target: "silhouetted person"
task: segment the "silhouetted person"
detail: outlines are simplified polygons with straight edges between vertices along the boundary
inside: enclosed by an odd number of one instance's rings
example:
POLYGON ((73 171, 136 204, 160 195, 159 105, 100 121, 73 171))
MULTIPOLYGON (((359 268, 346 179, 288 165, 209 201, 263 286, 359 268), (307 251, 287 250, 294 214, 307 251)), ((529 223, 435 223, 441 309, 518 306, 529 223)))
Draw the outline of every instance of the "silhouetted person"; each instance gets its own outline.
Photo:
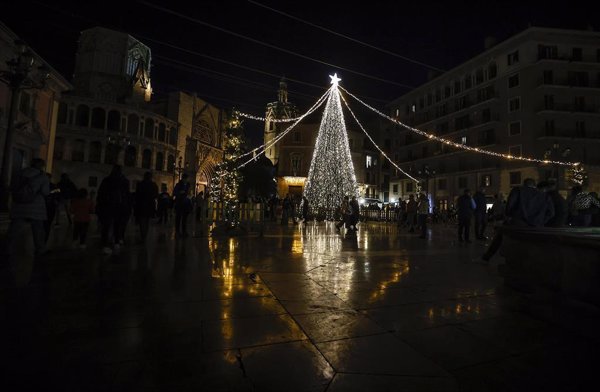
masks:
POLYGON ((54 221, 59 203, 59 198, 60 190, 57 185, 51 182, 51 174, 47 173, 49 181, 49 188, 50 192, 45 198, 47 214, 47 219, 44 223, 45 237, 45 241, 47 244, 49 237, 53 221, 54 221))
POLYGON ((573 226, 583 227, 587 227, 591 225, 592 217, 592 207, 600 207, 600 201, 594 197, 589 193, 585 192, 581 186, 575 186, 572 190, 572 196, 570 199, 570 203, 569 207, 570 211, 570 219, 573 226))
POLYGON ((345 225, 347 229, 348 227, 349 229, 350 215, 349 196, 344 196, 342 203, 340 207, 340 220, 335 226, 338 231, 341 227, 345 225))
POLYGON ((429 212, 430 205, 429 204, 429 200, 426 194, 424 192, 420 194, 419 199, 417 210, 418 214, 418 225, 420 226, 421 234, 419 238, 425 239, 427 235, 427 219, 429 212))
POLYGON ((349 228, 354 231, 357 231, 357 225, 359 221, 360 217, 360 207, 356 198, 356 196, 352 196, 351 200, 349 202, 349 214, 350 212, 349 221, 349 228))
POLYGON ((417 211, 417 202, 413 194, 409 194, 409 200, 407 204, 407 224, 409 228, 409 232, 412 233, 414 232, 414 229, 417 211))
POLYGON ((158 223, 161 224, 163 223, 166 224, 168 220, 168 214, 170 206, 172 202, 171 197, 168 192, 164 191, 158 196, 157 210, 158 214, 158 223))
POLYGON ((484 240, 486 239, 485 234, 484 236, 486 226, 487 214, 487 201, 485 195, 485 188, 482 187, 474 194, 473 199, 475 203, 475 210, 474 214, 475 220, 475 235, 477 239, 484 240))
POLYGON ((60 210, 62 205, 64 210, 68 222, 71 226, 71 218, 69 212, 69 204, 71 199, 75 196, 77 192, 77 188, 74 183, 70 179, 67 173, 62 173, 61 178, 57 185, 60 190, 59 197, 59 207, 57 211, 56 220, 56 225, 59 225, 60 210))
POLYGON ((146 172, 142 181, 137 184, 135 195, 135 217, 140 229, 141 239, 143 243, 146 240, 149 228, 149 222, 151 218, 155 217, 156 211, 156 203, 158 195, 158 185, 152 181, 152 172, 146 172))
POLYGON ((307 198, 303 196, 302 199, 301 213, 303 221, 306 222, 308 217, 309 211, 309 202, 307 198))
POLYGON ((18 239, 17 234, 20 226, 27 223, 31 227, 34 245, 34 255, 38 256, 45 252, 45 236, 44 223, 47 219, 46 201, 45 198, 50 194, 48 175, 44 172, 45 164, 44 160, 36 158, 31 161, 30 167, 23 169, 16 177, 12 179, 12 202, 10 210, 10 218, 11 220, 7 236, 7 253, 10 255, 13 245, 18 239))
POLYGON ((88 193, 85 188, 81 188, 77 193, 75 197, 71 199, 70 208, 71 212, 73 215, 73 236, 74 246, 78 241, 80 249, 85 249, 87 234, 91 220, 91 215, 94 211, 94 204, 92 200, 88 198, 88 193))
POLYGON ((458 232, 458 238, 459 242, 465 241, 469 244, 471 242, 469 238, 470 229, 471 221, 473 214, 476 209, 476 203, 472 197, 469 189, 465 189, 462 195, 458 198, 457 203, 458 232))
POLYGON ((122 173, 121 166, 115 164, 109 176, 103 179, 98 190, 96 210, 101 227, 101 241, 104 253, 108 254, 112 253, 109 236, 112 229, 112 234, 114 246, 114 250, 117 252, 123 240, 124 230, 124 225, 130 214, 131 208, 131 198, 129 190, 129 182, 122 173))
POLYGON ((184 173, 180 181, 176 185, 173 192, 175 215, 176 213, 175 222, 175 233, 177 237, 188 237, 187 228, 187 218, 192 209, 192 204, 189 198, 190 188, 189 177, 187 173, 184 173))

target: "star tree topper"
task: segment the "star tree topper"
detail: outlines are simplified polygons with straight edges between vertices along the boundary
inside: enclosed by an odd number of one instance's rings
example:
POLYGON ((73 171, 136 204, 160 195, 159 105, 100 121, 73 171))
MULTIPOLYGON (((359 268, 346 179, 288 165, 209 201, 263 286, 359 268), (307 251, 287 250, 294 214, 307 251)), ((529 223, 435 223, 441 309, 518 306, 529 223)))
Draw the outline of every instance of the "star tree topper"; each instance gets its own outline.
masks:
POLYGON ((338 78, 337 73, 334 73, 334 75, 329 75, 329 76, 331 79, 331 84, 335 86, 337 86, 339 82, 340 80, 341 82, 341 78, 338 78))

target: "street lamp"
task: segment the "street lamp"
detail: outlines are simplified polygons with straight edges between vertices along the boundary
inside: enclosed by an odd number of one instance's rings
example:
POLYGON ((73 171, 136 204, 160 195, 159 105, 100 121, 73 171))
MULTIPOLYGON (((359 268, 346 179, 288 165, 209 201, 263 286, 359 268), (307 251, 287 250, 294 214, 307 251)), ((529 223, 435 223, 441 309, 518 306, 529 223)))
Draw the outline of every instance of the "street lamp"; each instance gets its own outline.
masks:
POLYGON ((432 169, 427 165, 423 165, 423 168, 420 170, 418 172, 419 177, 425 180, 425 189, 427 194, 429 193, 429 189, 428 185, 429 179, 434 178, 436 173, 434 169, 432 169))
POLYGON ((6 62, 8 69, 0 71, 0 81, 8 85, 11 95, 5 140, 3 148, 2 165, 0 172, 0 211, 4 212, 8 211, 9 193, 11 170, 13 142, 15 127, 14 123, 17 117, 17 112, 19 104, 20 93, 22 90, 35 89, 43 89, 49 76, 49 69, 44 65, 34 67, 35 59, 32 51, 25 45, 23 41, 15 40, 16 53, 16 57, 6 62))
MULTIPOLYGON (((547 160, 557 161, 561 159, 561 158, 565 158, 569 156, 571 152, 571 149, 567 147, 560 151, 560 143, 554 143, 552 147, 547 149, 544 154, 544 159, 547 160)), ((558 190, 560 190, 560 165, 554 162, 553 166, 552 175, 556 180, 556 185, 558 190)))

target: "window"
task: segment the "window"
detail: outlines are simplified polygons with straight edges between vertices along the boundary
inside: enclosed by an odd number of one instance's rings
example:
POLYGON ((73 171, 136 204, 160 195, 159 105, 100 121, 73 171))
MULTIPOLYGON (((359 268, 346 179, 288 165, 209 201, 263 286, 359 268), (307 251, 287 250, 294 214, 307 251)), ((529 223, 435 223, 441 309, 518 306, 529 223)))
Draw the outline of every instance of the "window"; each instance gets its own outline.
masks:
POLYGON ((467 138, 466 136, 462 136, 461 139, 461 144, 466 145, 467 143, 467 138))
POLYGON ((582 61, 582 48, 572 48, 571 62, 572 61, 582 61))
POLYGON ((521 185, 521 172, 519 171, 515 171, 513 172, 509 172, 509 175, 510 185, 521 185))
POLYGON ((438 88, 435 93, 435 101, 438 102, 441 100, 441 90, 442 89, 438 88))
POLYGON ((508 78, 508 86, 509 88, 513 88, 519 86, 519 74, 514 74, 508 78))
POLYGON ((484 79, 484 74, 483 69, 479 69, 476 71, 475 78, 475 82, 477 85, 483 83, 484 79))
POLYGON ((554 120, 546 120, 545 123, 545 135, 548 136, 554 136, 555 134, 555 124, 554 120))
POLYGON ((472 83, 471 76, 472 75, 468 74, 464 77, 464 84, 465 90, 470 88, 472 87, 472 83))
POLYGON ((294 154, 291 158, 291 169, 294 176, 296 176, 300 174, 302 161, 301 156, 294 154))
POLYGON ((101 142, 97 141, 92 141, 94 142, 90 142, 89 149, 89 151, 88 162, 93 163, 100 163, 101 159, 102 146, 101 142))
POLYGON ((167 171, 173 172, 172 171, 174 170, 175 166, 175 158, 174 156, 170 154, 167 159, 167 171))
POLYGON ((399 109, 396 109, 395 114, 396 117, 399 117, 399 109))
POLYGON ((406 193, 410 193, 413 192, 413 184, 412 182, 408 182, 405 187, 406 189, 406 193))
POLYGON ((428 93, 427 96, 427 104, 428 106, 432 105, 433 102, 433 98, 432 93, 428 93))
POLYGON ((544 84, 550 84, 550 85, 554 83, 553 72, 552 70, 544 70, 543 73, 543 80, 544 84))
POLYGON ((136 114, 129 114, 127 121, 127 133, 138 135, 140 123, 139 118, 136 114))
POLYGON ((144 131, 144 135, 146 138, 153 139, 154 137, 154 120, 150 118, 148 118, 145 120, 144 131))
POLYGON ((451 87, 452 86, 449 85, 445 86, 444 93, 445 98, 449 98, 451 95, 451 87))
POLYGON ((574 98, 574 109, 577 111, 585 111, 585 97, 580 96, 574 98))
POLYGON ((161 152, 157 152, 156 156, 155 169, 157 171, 163 171, 164 169, 164 154, 161 152))
POLYGON ((488 67, 488 79, 492 79, 496 77, 497 75, 497 66, 495 62, 492 62, 488 67))
POLYGON ((509 155, 516 157, 521 157, 522 155, 522 146, 520 145, 516 145, 514 146, 510 146, 509 149, 509 155))
POLYGON ((107 129, 113 131, 120 131, 120 127, 121 117, 120 112, 119 112, 115 110, 111 110, 108 114, 107 125, 107 129))
POLYGON ((466 177, 458 177, 458 187, 462 189, 464 189, 468 187, 468 178, 466 177))
POLYGON ((544 109, 547 110, 553 110, 554 108, 554 96, 552 95, 544 95, 544 109))
POLYGON ((95 108, 92 110, 91 123, 91 127, 94 128, 101 129, 105 129, 106 117, 106 113, 104 109, 102 108, 95 108))
POLYGON ((130 167, 134 167, 136 166, 137 156, 137 152, 135 147, 131 146, 127 146, 125 150, 124 163, 125 166, 130 167))
POLYGON ((456 80, 454 83, 454 93, 457 94, 461 92, 461 84, 460 80, 456 80))
POLYGON ((96 187, 98 182, 98 178, 95 176, 91 176, 89 177, 88 178, 88 187, 96 187))
POLYGON ((482 123, 487 123, 491 121, 491 109, 489 108, 485 108, 487 109, 483 109, 482 112, 481 119, 482 123))
POLYGON ((19 111, 24 115, 28 117, 31 117, 31 104, 32 98, 30 94, 25 91, 21 91, 19 106, 19 111))
POLYGON ((509 66, 512 65, 517 64, 519 61, 519 51, 517 50, 507 55, 507 63, 509 66))
POLYGON ((583 87, 588 87, 590 86, 589 81, 589 76, 588 72, 569 72, 568 77, 570 86, 583 87))
POLYGON ((160 123, 158 127, 158 140, 162 142, 166 142, 166 128, 165 124, 161 123, 160 123))
POLYGON ((88 107, 84 105, 80 105, 77 107, 76 114, 76 124, 77 126, 88 127, 89 125, 89 107, 88 107))
POLYGON ((446 190, 447 188, 447 180, 445 179, 438 179, 438 183, 437 186, 438 190, 446 190))
POLYGON ((448 122, 445 122, 438 124, 437 127, 436 126, 438 134, 442 135, 448 133, 449 129, 448 122))
POLYGON ((64 146, 65 142, 64 138, 60 137, 56 137, 55 139, 54 152, 54 159, 61 160, 64 158, 64 146))
POLYGON ((393 187, 393 192, 394 194, 398 194, 398 184, 393 184, 392 189, 393 187))
POLYGON ((557 54, 557 46, 553 46, 539 45, 538 48, 538 58, 541 59, 555 59, 558 57, 557 54))
POLYGON ((60 101, 59 106, 57 121, 58 124, 63 124, 67 123, 68 107, 66 103, 60 101))
POLYGON ((293 142, 296 143, 300 143, 301 141, 301 135, 299 131, 294 131, 293 138, 293 142))
POLYGON ((373 166, 373 157, 369 155, 367 155, 366 158, 366 168, 369 168, 373 166))
POLYGON ((478 144, 481 146, 489 145, 494 143, 495 141, 495 133, 494 129, 487 129, 479 132, 478 137, 478 144))
POLYGON ((467 97, 466 95, 460 97, 455 100, 455 110, 459 111, 458 110, 464 109, 468 106, 467 102, 468 103, 467 97))
POLYGON ((112 165, 117 163, 117 159, 119 151, 119 147, 117 145, 113 144, 109 144, 106 146, 105 153, 105 158, 104 163, 107 164, 112 165))
POLYGON ((142 160, 141 167, 144 169, 150 169, 151 167, 151 158, 152 154, 151 150, 147 149, 144 149, 142 153, 142 160))
POLYGON ((171 145, 176 146, 178 141, 178 131, 175 127, 171 127, 169 133, 169 142, 171 145))
POLYGON ((481 179, 481 182, 482 186, 487 187, 491 186, 491 175, 483 175, 481 179))
POLYGON ((514 112, 520 110, 520 97, 516 97, 509 100, 509 112, 514 112))
POLYGON ((462 116, 455 119, 455 130, 460 130, 469 127, 470 123, 469 114, 462 116))
POLYGON ((585 122, 583 121, 576 121, 576 126, 575 128, 576 132, 576 137, 585 137, 585 122))
POLYGON ((416 105, 413 103, 411 106, 411 112, 414 113, 416 112, 416 105))
POLYGON ((515 122, 511 122, 509 125, 509 136, 521 135, 521 122, 519 121, 515 122))
POLYGON ((423 109, 424 107, 424 99, 422 96, 419 100, 419 109, 423 109))
POLYGON ((71 158, 72 161, 81 162, 83 162, 84 158, 85 141, 80 139, 76 140, 75 140, 72 147, 71 158))

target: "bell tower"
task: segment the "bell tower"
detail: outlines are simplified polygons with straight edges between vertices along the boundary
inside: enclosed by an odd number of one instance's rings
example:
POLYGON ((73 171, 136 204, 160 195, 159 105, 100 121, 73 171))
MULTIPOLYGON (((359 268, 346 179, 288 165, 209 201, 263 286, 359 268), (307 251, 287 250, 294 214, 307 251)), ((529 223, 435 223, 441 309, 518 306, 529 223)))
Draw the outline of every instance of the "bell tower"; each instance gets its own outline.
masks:
POLYGON ((275 121, 273 120, 289 119, 297 116, 297 111, 296 106, 292 103, 288 102, 288 95, 287 84, 284 77, 279 81, 278 100, 267 104, 265 118, 264 141, 267 146, 265 154, 275 166, 278 164, 280 156, 279 155, 280 150, 279 146, 280 142, 271 146, 267 145, 291 124, 285 123, 275 121))

